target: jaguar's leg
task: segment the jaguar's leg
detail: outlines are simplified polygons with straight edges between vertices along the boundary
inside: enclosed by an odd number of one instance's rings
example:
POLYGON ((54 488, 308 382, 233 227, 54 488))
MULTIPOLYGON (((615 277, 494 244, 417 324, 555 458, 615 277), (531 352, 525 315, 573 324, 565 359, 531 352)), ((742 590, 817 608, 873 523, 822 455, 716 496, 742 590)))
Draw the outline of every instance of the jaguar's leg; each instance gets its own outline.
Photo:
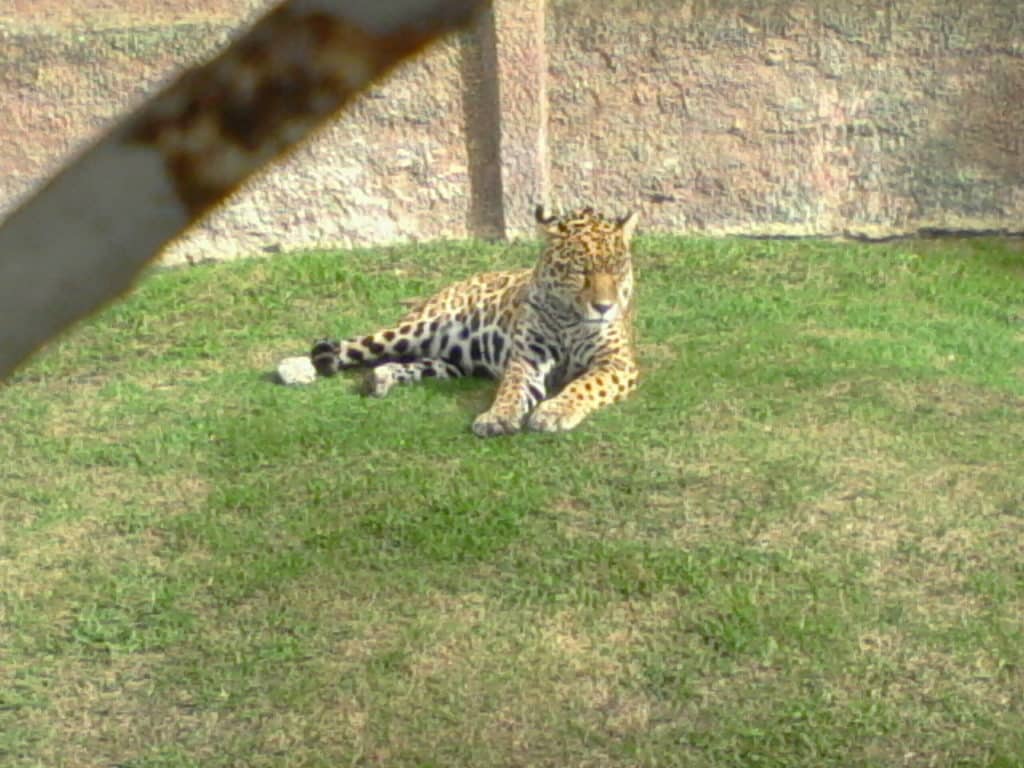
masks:
POLYGON ((539 404, 528 418, 529 429, 548 432, 571 430, 595 410, 624 398, 637 386, 638 370, 633 359, 625 354, 598 361, 595 366, 572 381, 556 396, 539 404))
POLYGON ((475 435, 483 437, 514 433, 520 430, 524 419, 531 409, 544 399, 546 393, 545 378, 553 363, 549 361, 538 363, 534 360, 522 357, 516 357, 510 360, 505 370, 495 398, 490 408, 475 419, 472 429, 475 435))
POLYGON ((427 358, 408 362, 390 362, 377 365, 369 371, 366 380, 366 393, 376 397, 384 397, 395 384, 417 383, 425 378, 445 379, 462 377, 464 373, 460 367, 442 359, 427 358))

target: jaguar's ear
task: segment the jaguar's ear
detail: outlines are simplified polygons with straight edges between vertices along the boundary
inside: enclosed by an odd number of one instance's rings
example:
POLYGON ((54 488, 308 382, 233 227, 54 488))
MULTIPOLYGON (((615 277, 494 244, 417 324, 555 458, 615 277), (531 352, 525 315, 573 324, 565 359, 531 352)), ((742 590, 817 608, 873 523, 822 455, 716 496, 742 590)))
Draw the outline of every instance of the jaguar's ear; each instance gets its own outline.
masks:
POLYGON ((639 217, 639 212, 634 211, 617 220, 617 228, 625 245, 629 245, 635 230, 639 217))
POLYGON ((542 237, 554 235, 558 233, 558 218, 553 215, 547 215, 544 205, 537 205, 535 209, 535 217, 537 224, 539 233, 542 237))

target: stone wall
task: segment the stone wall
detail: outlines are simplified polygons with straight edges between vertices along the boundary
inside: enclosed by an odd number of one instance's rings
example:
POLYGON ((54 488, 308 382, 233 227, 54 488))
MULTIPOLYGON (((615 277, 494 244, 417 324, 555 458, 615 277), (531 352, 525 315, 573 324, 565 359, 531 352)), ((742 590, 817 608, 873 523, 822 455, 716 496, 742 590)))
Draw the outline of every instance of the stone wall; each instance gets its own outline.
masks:
MULTIPOLYGON (((527 234, 531 202, 594 203, 615 212, 639 206, 647 229, 710 233, 885 236, 932 229, 1021 231, 1024 226, 1024 7, 1016 0, 902 0, 498 0, 472 33, 446 43, 398 71, 310 143, 265 173, 170 250, 170 260, 217 258, 299 247, 527 234)), ((0 136, 0 212, 5 211, 117 114, 169 77, 177 66, 200 60, 223 43, 237 24, 270 5, 267 0, 10 0, 0 5, 0 136)))
MULTIPOLYGON (((407 64, 355 103, 342 119, 330 125, 312 141, 262 174, 168 251, 166 262, 195 261, 322 245, 340 246, 470 236, 466 191, 470 188, 463 100, 463 45, 456 39, 436 47, 424 58, 407 64)), ((72 12, 63 0, 18 0, 12 11, 0 11, 0 113, 14 117, 0 123, 0 210, 6 210, 120 112, 166 81, 179 66, 202 60, 223 44, 238 24, 274 4, 268 0, 193 0, 173 3, 156 0, 78 0, 72 12)))
POLYGON ((612 2, 599 14, 589 0, 554 0, 549 16, 551 185, 571 203, 593 197, 640 201, 648 226, 714 233, 805 235, 850 233, 879 237, 925 229, 1024 229, 1024 33, 1024 5, 1017 0, 962 3, 957 0, 677 1, 612 2))

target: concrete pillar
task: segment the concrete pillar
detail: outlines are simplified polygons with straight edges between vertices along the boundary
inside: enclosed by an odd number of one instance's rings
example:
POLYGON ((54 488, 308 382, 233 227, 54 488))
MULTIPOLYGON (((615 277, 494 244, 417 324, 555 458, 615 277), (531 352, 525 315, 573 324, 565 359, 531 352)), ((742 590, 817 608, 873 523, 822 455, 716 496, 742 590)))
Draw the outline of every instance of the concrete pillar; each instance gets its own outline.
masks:
POLYGON ((472 236, 490 240, 505 238, 504 212, 502 202, 502 174, 500 146, 500 105, 497 51, 497 33, 493 11, 488 5, 479 12, 473 28, 460 38, 461 51, 462 99, 469 181, 467 230, 472 236))
POLYGON ((534 209, 537 204, 547 205, 549 201, 549 168, 547 146, 547 60, 545 34, 546 0, 493 0, 493 11, 496 34, 496 54, 500 119, 499 125, 503 216, 506 237, 532 236, 535 230, 534 209))
POLYGON ((480 14, 472 34, 463 39, 463 101, 471 191, 467 228, 474 236, 486 238, 507 238, 532 236, 534 229, 533 209, 538 204, 547 204, 549 199, 549 172, 547 150, 547 62, 545 42, 545 0, 494 0, 492 6, 480 14))

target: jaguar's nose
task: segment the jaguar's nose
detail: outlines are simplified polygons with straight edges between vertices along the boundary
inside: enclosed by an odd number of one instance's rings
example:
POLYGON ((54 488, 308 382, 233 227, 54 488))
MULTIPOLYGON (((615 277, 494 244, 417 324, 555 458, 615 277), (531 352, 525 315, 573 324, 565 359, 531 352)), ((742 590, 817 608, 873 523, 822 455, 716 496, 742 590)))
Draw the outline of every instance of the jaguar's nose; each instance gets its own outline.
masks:
POLYGON ((593 302, 592 306, 595 311, 602 315, 606 314, 614 307, 614 303, 610 302, 593 302))

